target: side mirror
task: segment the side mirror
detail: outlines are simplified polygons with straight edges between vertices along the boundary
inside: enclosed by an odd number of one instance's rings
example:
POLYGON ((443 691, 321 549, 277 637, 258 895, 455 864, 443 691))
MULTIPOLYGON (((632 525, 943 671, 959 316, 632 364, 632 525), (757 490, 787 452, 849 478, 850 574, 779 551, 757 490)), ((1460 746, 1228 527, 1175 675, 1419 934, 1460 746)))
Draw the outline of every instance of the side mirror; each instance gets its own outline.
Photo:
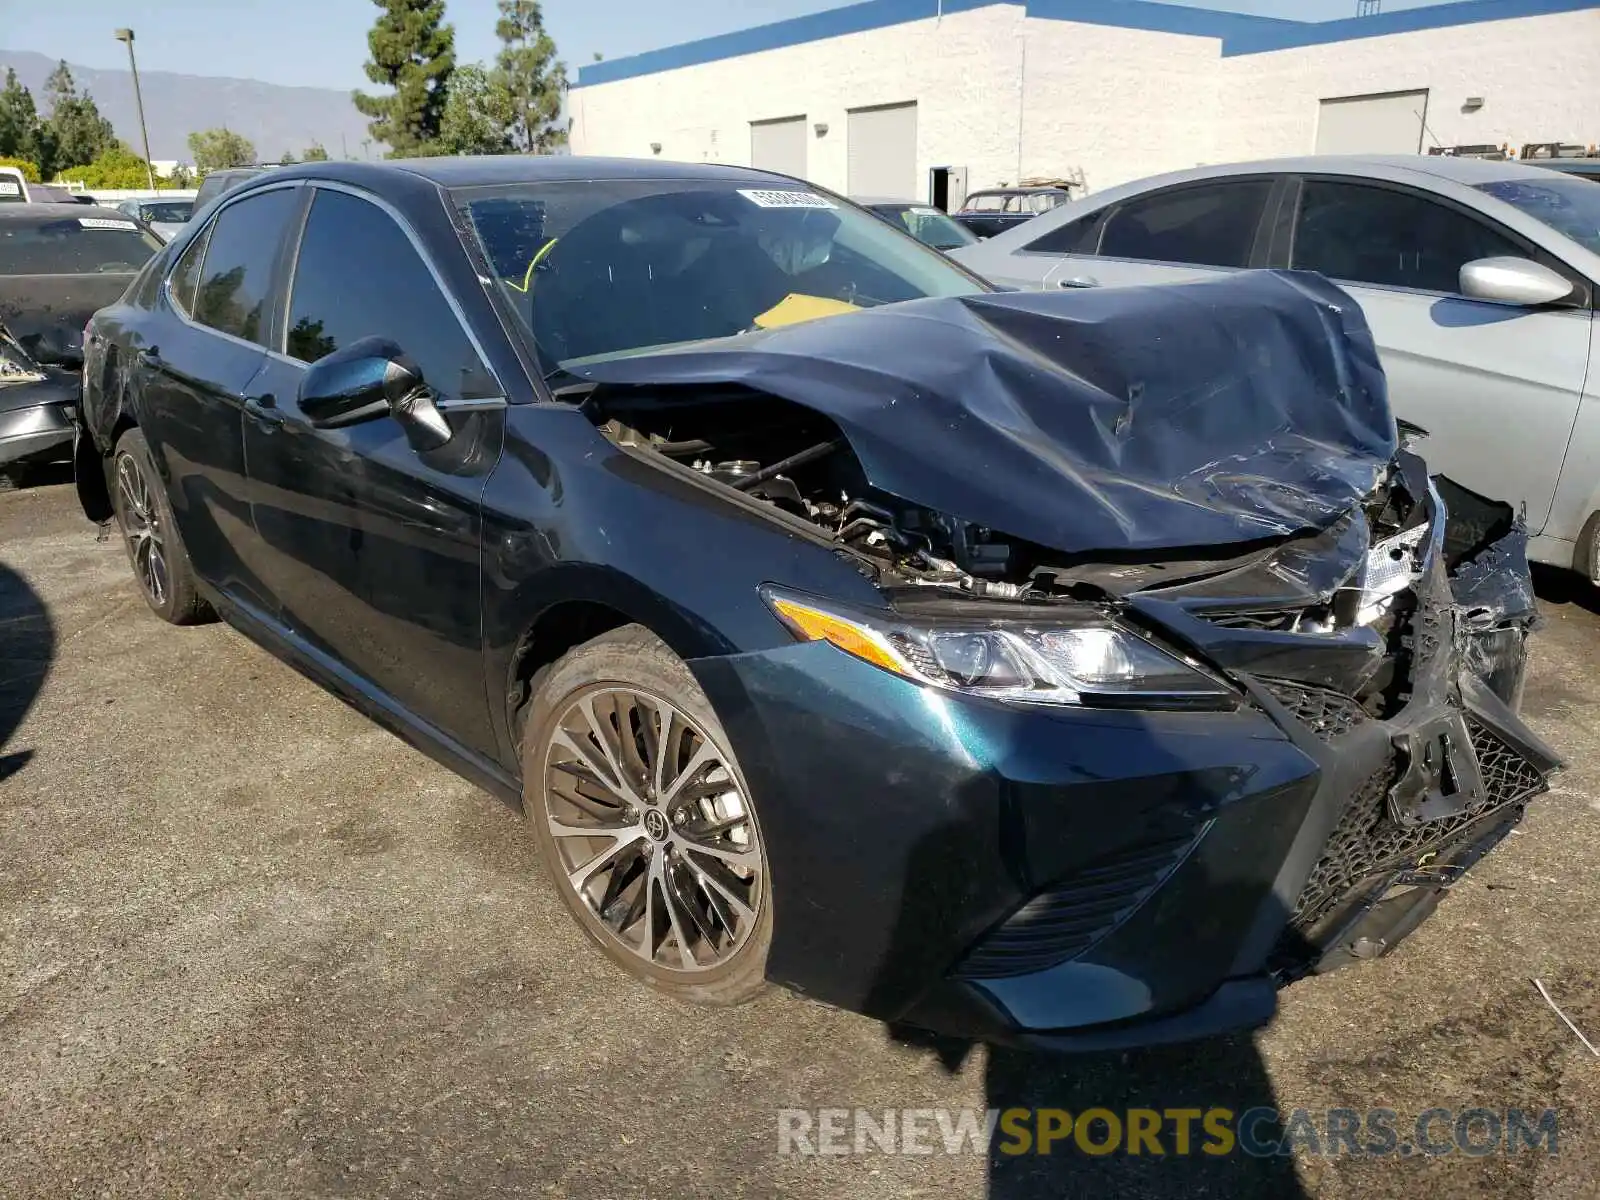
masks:
POLYGON ((314 427, 338 428, 390 416, 401 423, 411 444, 420 451, 435 450, 450 440, 453 431, 437 407, 417 365, 392 340, 374 336, 356 341, 321 358, 311 365, 299 386, 298 407, 314 427))
POLYGON ((1461 294, 1470 298, 1523 306, 1536 306, 1552 303, 1566 298, 1573 290, 1572 284, 1557 272, 1532 260, 1509 256, 1499 256, 1480 259, 1466 263, 1460 268, 1459 281, 1461 294))

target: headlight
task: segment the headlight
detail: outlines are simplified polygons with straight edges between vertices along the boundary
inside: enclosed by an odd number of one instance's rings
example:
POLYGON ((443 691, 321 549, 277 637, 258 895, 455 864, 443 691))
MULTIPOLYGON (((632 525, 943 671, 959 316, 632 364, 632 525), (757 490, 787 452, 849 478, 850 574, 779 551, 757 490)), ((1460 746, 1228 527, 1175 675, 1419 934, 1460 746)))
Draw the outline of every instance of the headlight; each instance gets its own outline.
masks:
POLYGON ((1225 710, 1237 706, 1235 691, 1200 668, 1091 609, 996 620, 973 618, 928 620, 860 611, 769 586, 761 592, 778 618, 801 640, 828 642, 854 656, 919 683, 1015 703, 1104 707, 1225 710))

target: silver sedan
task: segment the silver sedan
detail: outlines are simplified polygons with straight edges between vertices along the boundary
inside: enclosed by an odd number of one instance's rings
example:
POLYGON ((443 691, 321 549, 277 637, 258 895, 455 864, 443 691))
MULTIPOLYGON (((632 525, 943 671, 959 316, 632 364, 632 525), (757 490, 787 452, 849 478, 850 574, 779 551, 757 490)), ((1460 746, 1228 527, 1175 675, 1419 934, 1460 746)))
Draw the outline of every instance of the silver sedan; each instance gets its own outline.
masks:
POLYGON ((1600 583, 1600 330, 1593 315, 1600 290, 1600 186, 1521 164, 1440 157, 1343 157, 1321 156, 1199 168, 1116 187, 1056 210, 984 243, 955 250, 951 256, 997 283, 1026 288, 1114 286, 1175 281, 1251 267, 1308 269, 1335 279, 1360 303, 1379 347, 1396 415, 1427 430, 1429 466, 1478 491, 1520 505, 1533 538, 1529 553, 1538 561, 1574 568, 1600 583))

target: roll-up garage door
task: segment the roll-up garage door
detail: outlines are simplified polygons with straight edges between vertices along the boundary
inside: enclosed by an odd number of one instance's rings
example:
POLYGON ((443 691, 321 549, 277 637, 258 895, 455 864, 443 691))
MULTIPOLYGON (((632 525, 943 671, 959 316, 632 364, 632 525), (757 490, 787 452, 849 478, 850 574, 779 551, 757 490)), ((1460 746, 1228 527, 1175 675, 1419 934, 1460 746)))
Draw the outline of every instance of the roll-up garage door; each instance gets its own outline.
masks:
POLYGON ((920 198, 923 191, 917 170, 916 135, 916 103, 853 110, 848 113, 848 189, 850 196, 910 200, 920 198))
POLYGON ((756 168, 801 177, 806 177, 807 160, 806 117, 799 117, 751 123, 751 165, 756 168))
POLYGON ((1418 154, 1421 150, 1428 91, 1420 91, 1321 100, 1315 148, 1318 154, 1372 154, 1385 153, 1418 154))

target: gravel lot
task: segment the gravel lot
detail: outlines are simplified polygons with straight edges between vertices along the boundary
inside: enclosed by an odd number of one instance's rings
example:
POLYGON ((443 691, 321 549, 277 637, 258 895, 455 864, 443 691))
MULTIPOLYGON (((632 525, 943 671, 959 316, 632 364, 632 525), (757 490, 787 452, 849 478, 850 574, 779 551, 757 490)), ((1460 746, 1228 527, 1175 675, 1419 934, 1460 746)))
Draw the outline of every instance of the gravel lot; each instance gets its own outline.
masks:
POLYGON ((1276 1023, 1262 1035, 1139 1054, 1057 1059, 898 1040, 878 1024, 779 993, 731 1013, 690 1010, 629 983, 588 947, 538 870, 518 816, 370 724, 223 625, 178 631, 158 623, 138 598, 118 542, 97 543, 66 483, 0 494, 0 1196, 15 1197, 212 1195, 714 1197, 1404 1196, 1593 1197, 1600 1186, 1600 1066, 1534 992, 1538 975, 1592 1040, 1600 1037, 1600 762, 1600 679, 1593 671, 1600 603, 1557 576, 1540 580, 1549 623, 1538 639, 1527 713, 1573 765, 1522 826, 1390 959, 1291 988, 1276 1023), (790 1107, 1259 1106, 1392 1108, 1409 1118, 1431 1107, 1559 1109, 1561 1153, 1399 1159, 1085 1156, 779 1157, 776 1111, 790 1107))

